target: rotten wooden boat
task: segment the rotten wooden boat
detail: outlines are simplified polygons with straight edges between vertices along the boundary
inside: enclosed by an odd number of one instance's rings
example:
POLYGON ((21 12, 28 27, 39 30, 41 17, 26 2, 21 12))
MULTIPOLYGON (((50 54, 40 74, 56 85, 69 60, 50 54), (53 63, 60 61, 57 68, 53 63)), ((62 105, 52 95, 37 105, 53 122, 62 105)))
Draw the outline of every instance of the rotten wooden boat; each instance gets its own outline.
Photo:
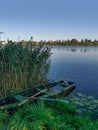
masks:
POLYGON ((74 90, 75 86, 75 83, 74 82, 58 81, 56 82, 50 83, 38 86, 24 90, 20 92, 14 94, 10 96, 4 97, 0 99, 0 109, 8 109, 21 106, 27 102, 31 100, 37 99, 40 98, 54 97, 56 98, 60 95, 65 96, 67 95, 74 90))

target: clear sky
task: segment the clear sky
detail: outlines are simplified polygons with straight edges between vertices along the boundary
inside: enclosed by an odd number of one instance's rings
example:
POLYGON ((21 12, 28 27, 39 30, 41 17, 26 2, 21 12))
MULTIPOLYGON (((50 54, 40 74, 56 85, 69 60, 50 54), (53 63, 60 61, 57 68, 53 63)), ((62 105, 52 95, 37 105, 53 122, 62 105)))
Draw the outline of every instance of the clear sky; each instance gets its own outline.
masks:
POLYGON ((20 36, 20 40, 25 39, 29 40, 28 39, 32 36, 34 37, 34 40, 55 40, 62 39, 60 40, 67 39, 76 38, 80 40, 81 39, 86 39, 84 38, 93 39, 98 39, 98 0, 0 0, 0 31, 4 31, 4 34, 1 35, 1 40, 5 39, 10 38, 8 39, 17 40, 20 36))

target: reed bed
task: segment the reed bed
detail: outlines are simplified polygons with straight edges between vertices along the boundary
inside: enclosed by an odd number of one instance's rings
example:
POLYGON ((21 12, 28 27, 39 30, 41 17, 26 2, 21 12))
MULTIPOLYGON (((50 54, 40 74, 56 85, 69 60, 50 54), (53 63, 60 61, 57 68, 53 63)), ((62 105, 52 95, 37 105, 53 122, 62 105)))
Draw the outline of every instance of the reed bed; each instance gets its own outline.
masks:
POLYGON ((31 87, 40 83, 48 81, 47 80, 47 74, 49 70, 50 63, 49 58, 51 54, 50 51, 51 50, 47 47, 31 45, 33 44, 30 42, 29 42, 24 45, 22 44, 24 43, 17 43, 9 42, 8 44, 4 45, 0 45, 0 97, 5 96, 14 92, 18 91, 31 87))

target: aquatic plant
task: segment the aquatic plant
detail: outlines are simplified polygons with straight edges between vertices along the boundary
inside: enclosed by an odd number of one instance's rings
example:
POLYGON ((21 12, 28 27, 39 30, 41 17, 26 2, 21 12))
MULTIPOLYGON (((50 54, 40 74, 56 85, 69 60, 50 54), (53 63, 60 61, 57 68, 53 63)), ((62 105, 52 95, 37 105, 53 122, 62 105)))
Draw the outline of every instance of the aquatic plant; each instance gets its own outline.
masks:
POLYGON ((24 45, 22 44, 24 43, 16 43, 10 42, 4 46, 0 46, 0 96, 10 94, 11 92, 18 91, 25 89, 34 85, 41 84, 39 83, 46 82, 47 80, 47 76, 46 76, 48 72, 50 63, 49 58, 51 54, 49 48, 41 46, 36 46, 31 44, 31 42, 29 42, 24 45))
POLYGON ((98 99, 97 99, 93 96, 88 96, 84 94, 80 93, 75 93, 77 94, 68 95, 70 96, 66 98, 73 104, 76 105, 77 111, 78 113, 84 116, 90 115, 88 116, 90 116, 94 119, 97 119, 98 117, 98 99))

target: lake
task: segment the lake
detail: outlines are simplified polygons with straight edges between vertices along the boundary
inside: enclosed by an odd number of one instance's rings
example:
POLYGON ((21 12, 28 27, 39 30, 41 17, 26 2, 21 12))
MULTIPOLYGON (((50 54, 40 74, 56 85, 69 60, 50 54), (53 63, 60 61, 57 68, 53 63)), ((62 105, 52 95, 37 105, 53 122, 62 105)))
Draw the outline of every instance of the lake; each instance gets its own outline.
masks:
POLYGON ((65 80, 72 81, 76 83, 76 88, 74 92, 76 93, 79 92, 87 95, 96 96, 94 97, 98 98, 98 47, 93 47, 95 46, 89 47, 90 46, 84 47, 76 46, 52 46, 51 50, 52 54, 50 58, 51 61, 51 65, 50 70, 48 77, 49 76, 50 81, 61 80, 65 80))

